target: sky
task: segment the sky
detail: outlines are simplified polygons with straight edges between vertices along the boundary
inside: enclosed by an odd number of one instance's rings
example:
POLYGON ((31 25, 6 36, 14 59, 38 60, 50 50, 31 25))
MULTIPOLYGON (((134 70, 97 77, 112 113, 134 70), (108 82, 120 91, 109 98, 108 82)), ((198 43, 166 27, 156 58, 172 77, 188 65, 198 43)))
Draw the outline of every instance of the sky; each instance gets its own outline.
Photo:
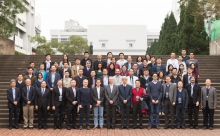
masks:
POLYGON ((107 25, 112 25, 116 24, 123 25, 147 25, 147 29, 155 29, 160 30, 162 24, 166 15, 172 10, 172 0, 35 0, 35 12, 41 15, 41 36, 45 36, 49 41, 50 37, 50 29, 64 29, 64 22, 71 19, 78 21, 80 25, 86 28, 89 25, 100 25, 98 24, 107 25))

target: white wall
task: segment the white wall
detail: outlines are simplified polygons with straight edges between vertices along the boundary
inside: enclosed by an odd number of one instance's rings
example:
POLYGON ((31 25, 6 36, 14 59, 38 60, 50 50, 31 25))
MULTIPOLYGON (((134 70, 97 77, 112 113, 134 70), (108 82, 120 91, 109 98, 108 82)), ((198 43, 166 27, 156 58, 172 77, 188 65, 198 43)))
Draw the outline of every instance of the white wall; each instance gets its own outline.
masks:
POLYGON ((91 41, 93 44, 93 54, 97 54, 102 53, 100 54, 105 54, 109 51, 113 51, 113 54, 117 54, 124 51, 125 55, 143 55, 146 53, 147 45, 147 26, 143 25, 89 25, 87 31, 88 29, 88 45, 91 41), (106 44, 104 48, 102 44, 106 44), (128 44, 132 44, 132 48, 130 45, 128 44))

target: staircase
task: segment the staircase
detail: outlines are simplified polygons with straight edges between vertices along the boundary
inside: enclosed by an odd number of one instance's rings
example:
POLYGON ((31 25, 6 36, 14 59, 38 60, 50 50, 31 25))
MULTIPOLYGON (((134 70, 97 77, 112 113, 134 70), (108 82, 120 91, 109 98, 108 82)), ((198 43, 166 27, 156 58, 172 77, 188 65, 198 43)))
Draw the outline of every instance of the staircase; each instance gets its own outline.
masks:
MULTIPOLYGON (((6 97, 7 91, 6 91, 9 87, 9 83, 11 79, 16 79, 17 74, 20 73, 24 73, 26 68, 30 65, 29 64, 30 60, 35 62, 35 68, 39 69, 39 64, 40 64, 45 60, 45 56, 41 55, 26 56, 4 55, 0 55, 0 110, 0 128, 3 128, 8 127, 8 118, 9 114, 7 106, 7 95, 6 97)), ((216 128, 220 128, 220 73, 220 61, 219 56, 195 56, 195 58, 199 60, 200 75, 199 82, 200 86, 204 86, 205 79, 207 79, 208 78, 212 80, 212 85, 218 90, 217 95, 218 100, 217 104, 218 104, 216 111, 215 109, 214 122, 214 127, 216 128)), ((51 57, 52 61, 58 61, 58 62, 62 61, 62 56, 60 55, 52 56, 51 57)), ((81 59, 84 57, 82 55, 76 56, 71 55, 73 56, 69 56, 69 60, 72 64, 73 66, 74 62, 74 59, 77 57, 81 59)), ((53 115, 49 115, 51 116, 48 119, 48 127, 52 128, 53 126, 53 115)), ((202 126, 202 119, 203 121, 201 109, 199 115, 199 126, 202 126)), ((148 118, 150 117, 144 117, 143 125, 146 128, 148 124, 148 118)), ((119 115, 117 115, 116 127, 122 126, 119 124, 121 124, 119 115)), ((34 124, 36 128, 37 126, 37 112, 35 111, 34 120, 34 124)), ((163 64, 165 65, 166 61, 169 57, 170 56, 159 56, 163 58, 163 64)), ((160 121, 162 127, 164 124, 164 117, 160 115, 160 121)), ((91 113, 90 118, 90 125, 93 126, 93 116, 91 113)), ((90 58, 95 61, 96 57, 97 56, 92 56, 90 58)), ((132 113, 130 116, 130 124, 132 124, 132 113)), ((132 56, 133 60, 135 61, 137 56, 132 56)), ((186 115, 186 124, 188 127, 188 120, 186 115)), ((19 127, 22 127, 22 124, 19 124, 19 127)), ((79 117, 78 115, 77 121, 79 121, 79 117)), ((104 116, 105 122, 106 125, 106 119, 104 116)), ((63 124, 63 129, 65 126, 65 124, 63 124)), ((107 56, 103 56, 104 59, 107 56)), ((117 56, 113 56, 117 58, 119 57, 117 56)), ((126 55, 125 58, 127 57, 126 55)))

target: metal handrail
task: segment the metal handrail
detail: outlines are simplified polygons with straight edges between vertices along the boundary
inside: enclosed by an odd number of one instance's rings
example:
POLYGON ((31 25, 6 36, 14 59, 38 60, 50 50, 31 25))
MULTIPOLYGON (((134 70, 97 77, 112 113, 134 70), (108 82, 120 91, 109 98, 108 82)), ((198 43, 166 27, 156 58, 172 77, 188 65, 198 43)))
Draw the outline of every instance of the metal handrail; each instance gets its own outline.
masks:
POLYGON ((218 48, 220 48, 220 47, 216 41, 213 42, 217 45, 218 48))

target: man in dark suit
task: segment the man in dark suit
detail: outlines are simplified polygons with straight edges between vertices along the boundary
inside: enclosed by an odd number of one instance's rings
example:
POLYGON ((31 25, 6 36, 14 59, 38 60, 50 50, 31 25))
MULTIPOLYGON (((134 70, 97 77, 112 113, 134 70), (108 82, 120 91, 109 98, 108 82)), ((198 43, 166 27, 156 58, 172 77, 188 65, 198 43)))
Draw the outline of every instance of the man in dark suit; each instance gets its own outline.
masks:
POLYGON ((188 105, 188 114, 189 124, 189 128, 192 129, 193 127, 197 129, 199 128, 198 125, 199 108, 199 105, 201 97, 201 87, 196 83, 195 82, 196 77, 195 76, 191 76, 190 78, 190 82, 192 83, 188 84, 187 84, 186 88, 188 93, 189 100, 188 105), (192 114, 194 117, 194 124, 193 126, 192 114))
POLYGON ((44 62, 41 63, 45 65, 44 66, 45 72, 46 70, 49 74, 51 66, 55 63, 51 61, 51 59, 50 54, 47 54, 45 55, 46 59, 44 62))
POLYGON ((158 73, 159 71, 163 71, 165 75, 166 73, 166 68, 163 64, 162 66, 162 58, 160 57, 157 58, 157 63, 156 64, 152 66, 153 72, 154 73, 158 73))
POLYGON ((80 123, 79 121, 80 126, 80 130, 82 130, 83 122, 83 117, 85 113, 86 115, 86 122, 87 130, 90 130, 89 121, 89 116, 90 110, 92 107, 92 96, 91 94, 92 92, 90 88, 88 88, 88 81, 89 80, 85 79, 83 81, 83 87, 79 88, 79 90, 77 100, 80 110, 80 123))
POLYGON ((148 86, 148 84, 153 80, 151 76, 149 74, 149 69, 145 68, 147 69, 144 69, 144 75, 141 77, 140 78, 141 87, 146 89, 144 90, 147 90, 148 86))
POLYGON ((76 82, 76 87, 79 88, 83 87, 83 80, 88 78, 84 76, 83 75, 83 70, 81 69, 79 69, 78 72, 79 75, 75 76, 74 79, 76 82))
POLYGON ((171 79, 170 76, 166 76, 166 84, 163 84, 163 92, 162 101, 162 105, 164 105, 165 119, 165 124, 164 129, 167 129, 169 126, 169 113, 171 117, 171 128, 174 129, 175 118, 174 113, 176 101, 177 88, 176 85, 177 84, 171 83, 171 79))
POLYGON ((97 55, 97 60, 93 62, 93 70, 98 70, 98 66, 97 68, 98 63, 101 63, 102 64, 102 68, 106 68, 107 66, 107 62, 104 60, 102 60, 102 55, 100 54, 97 55))
POLYGON ((16 86, 16 80, 12 79, 10 82, 10 86, 11 86, 7 91, 8 106, 9 110, 9 128, 11 131, 12 127, 16 127, 14 128, 18 129, 18 112, 19 106, 20 96, 20 92, 19 88, 14 87, 16 86), (12 123, 12 119, 14 116, 14 124, 12 123))
POLYGON ((23 87, 25 87, 26 86, 24 81, 23 80, 23 76, 20 72, 17 76, 16 87, 19 88, 20 92, 20 97, 21 95, 20 100, 19 104, 20 102, 19 107, 20 105, 19 110, 20 108, 19 113, 19 117, 18 122, 23 124, 24 120, 23 117, 23 113, 22 98, 22 91, 23 87))
MULTIPOLYGON (((32 67, 33 71, 33 75, 35 75, 37 71, 35 68, 35 63, 34 62, 30 62, 29 65, 29 67, 32 67)), ((25 70, 25 75, 28 75, 28 69, 25 70)))
POLYGON ((95 74, 96 76, 96 74, 94 70, 92 70, 90 75, 92 75, 86 79, 88 79, 88 88, 92 89, 93 88, 96 86, 95 80, 96 80, 95 74))
POLYGON ((62 69, 61 67, 59 71, 60 77, 62 80, 65 76, 65 72, 68 71, 69 73, 69 77, 70 79, 72 74, 71 73, 71 69, 69 68, 69 64, 67 62, 63 62, 63 66, 62 69))
POLYGON ((57 84, 58 86, 54 88, 52 95, 52 109, 55 110, 54 115, 54 129, 58 128, 61 129, 62 129, 61 125, 62 125, 63 112, 64 112, 66 104, 66 94, 67 88, 63 87, 62 84, 63 86, 62 80, 58 80, 57 84), (58 115, 59 113, 59 122, 57 122, 58 115))
POLYGON ((212 130, 213 130, 214 118, 213 120, 214 116, 214 112, 217 106, 217 92, 216 88, 212 87, 211 85, 211 81, 210 79, 206 79, 206 83, 205 81, 206 86, 201 89, 201 106, 203 113, 203 129, 207 129, 208 127, 208 123, 209 125, 209 129, 212 130), (208 122, 209 119, 209 124, 208 122))
POLYGON ((35 89, 32 85, 31 87, 31 81, 30 79, 26 79, 25 81, 26 85, 23 89, 22 91, 22 95, 23 103, 22 101, 23 110, 24 122, 23 129, 26 129, 28 127, 31 129, 33 129, 34 113, 34 107, 35 93, 35 89))
MULTIPOLYGON (((151 75, 152 77, 152 72, 153 74, 152 69, 148 63, 147 60, 143 60, 143 64, 142 62, 143 66, 140 68, 139 73, 139 78, 143 76, 144 76, 144 70, 147 69, 148 69, 150 77, 151 75)), ((151 63, 150 62, 150 64, 151 64, 151 63)))
POLYGON ((109 85, 106 86, 105 96, 106 100, 105 103, 106 107, 107 125, 107 129, 111 129, 110 128, 114 129, 115 127, 115 123, 116 117, 115 119, 116 108, 118 104, 118 88, 115 84, 114 86, 114 79, 113 77, 109 77, 109 85))
POLYGON ((121 114, 121 122, 122 124, 121 129, 125 128, 129 129, 129 116, 131 104, 132 88, 132 86, 128 85, 127 82, 127 77, 122 77, 122 80, 123 84, 118 87, 119 93, 119 102, 121 114), (126 122, 125 124, 124 119, 126 116, 126 122))
POLYGON ((98 126, 99 124, 101 130, 102 128, 103 130, 103 126, 104 120, 103 120, 104 102, 103 104, 104 100, 104 96, 105 88, 103 87, 101 87, 101 79, 97 78, 99 79, 96 79, 96 88, 95 86, 92 90, 92 99, 94 114, 94 126, 93 130, 95 130, 98 126), (99 122, 98 120, 99 117, 99 122))
POLYGON ((186 89, 182 87, 184 86, 183 85, 182 81, 179 81, 177 86, 178 86, 177 92, 176 107, 176 115, 177 129, 180 129, 180 127, 183 129, 185 129, 185 109, 187 108, 188 104, 188 94, 186 89))
POLYGON ((100 77, 101 82, 101 86, 104 87, 105 87, 109 84, 108 79, 108 70, 107 69, 103 69, 103 76, 100 77))
POLYGON ((81 60, 80 64, 85 67, 86 67, 86 62, 89 60, 91 63, 91 67, 92 65, 92 61, 89 57, 89 52, 85 51, 87 52, 84 52, 84 59, 81 60))
POLYGON ((91 61, 89 60, 87 60, 86 63, 86 65, 83 70, 83 76, 90 77, 90 74, 93 69, 92 69, 91 65, 91 61))
POLYGON ((50 90, 48 89, 46 89, 46 81, 42 81, 41 84, 41 88, 37 90, 35 97, 35 107, 37 111, 38 109, 38 129, 41 129, 43 127, 45 129, 47 129, 47 110, 51 109, 50 108, 50 90))
POLYGON ((126 66, 127 70, 128 71, 132 68, 134 63, 132 61, 132 57, 130 55, 127 57, 127 61, 124 65, 126 66))
MULTIPOLYGON (((187 75, 186 73, 183 77, 183 87, 186 88, 188 87, 185 85, 190 84, 190 78, 191 76, 195 76, 195 77, 197 76, 193 74, 192 75, 192 71, 193 71, 191 67, 188 67, 187 70, 187 75)), ((196 78, 195 81, 195 83, 198 83, 198 79, 196 78)))
POLYGON ((66 92, 67 106, 66 104, 67 110, 67 130, 68 130, 72 129, 70 128, 70 124, 72 124, 74 129, 77 129, 76 123, 77 111, 78 104, 77 102, 77 98, 79 89, 76 86, 76 82, 77 81, 73 80, 71 82, 71 88, 70 86, 66 92), (72 117, 71 115, 72 113, 72 117))

